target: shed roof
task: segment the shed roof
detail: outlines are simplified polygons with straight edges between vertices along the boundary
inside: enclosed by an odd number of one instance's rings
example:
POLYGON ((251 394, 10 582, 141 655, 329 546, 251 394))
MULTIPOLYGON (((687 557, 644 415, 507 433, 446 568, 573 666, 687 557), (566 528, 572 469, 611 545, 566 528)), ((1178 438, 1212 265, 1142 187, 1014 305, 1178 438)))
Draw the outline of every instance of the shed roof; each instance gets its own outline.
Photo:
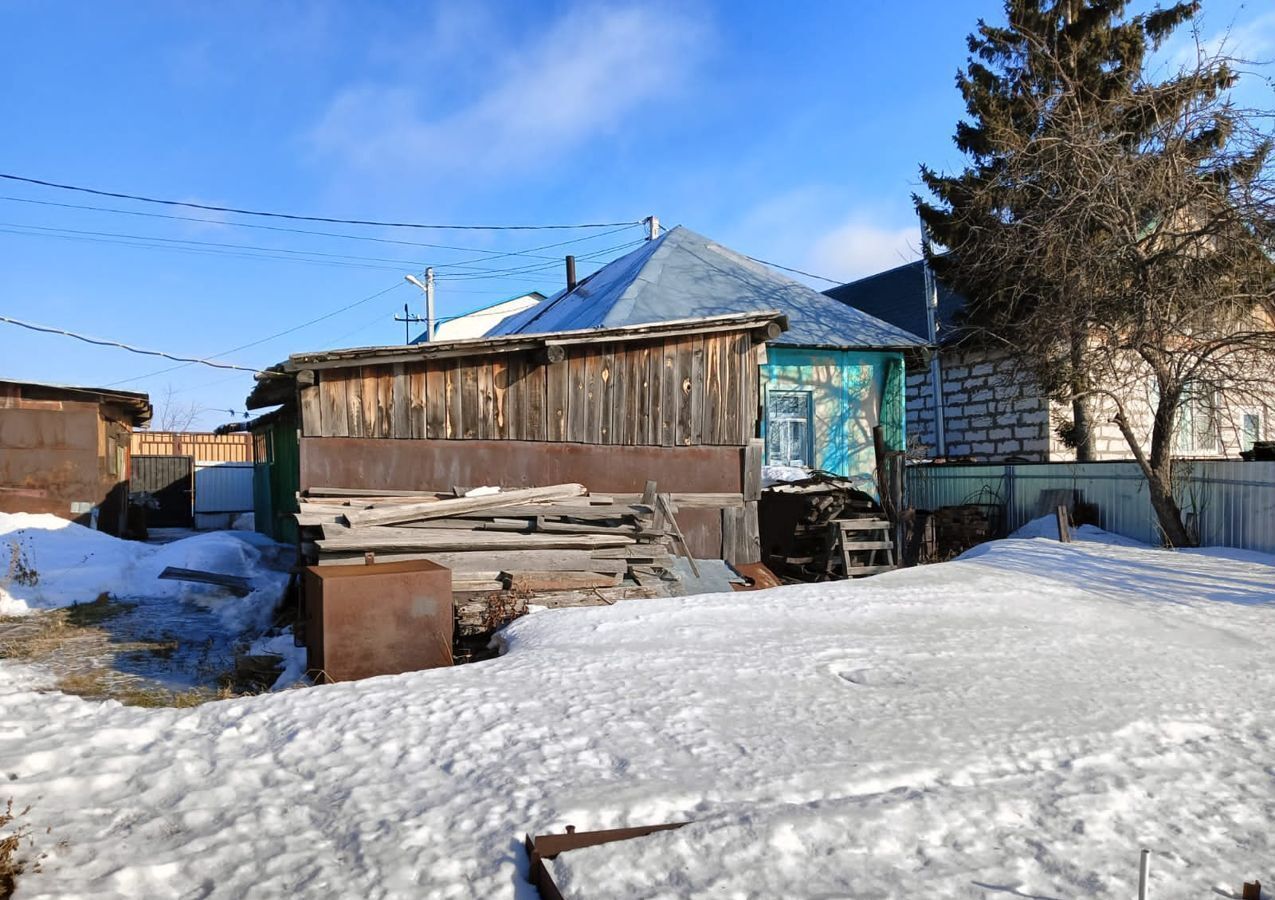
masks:
MULTIPOLYGON (((928 334, 924 270, 924 263, 918 260, 827 290, 825 294, 862 312, 917 334, 928 334)), ((963 296, 949 289, 939 280, 937 319, 940 343, 956 332, 956 318, 966 302, 963 296)))
POLYGON ((0 396, 7 394, 31 400, 54 400, 88 402, 117 405, 130 419, 133 427, 140 427, 149 422, 153 412, 148 393, 121 391, 112 389, 0 378, 0 396))
POLYGON ((353 348, 294 354, 285 361, 257 375, 257 383, 247 401, 247 408, 255 409, 286 402, 289 389, 281 387, 302 371, 389 364, 537 350, 553 351, 566 346, 593 343, 610 343, 719 332, 757 331, 763 340, 773 340, 788 327, 787 317, 773 308, 761 311, 682 319, 608 328, 588 328, 547 333, 502 335, 414 344, 353 348))
POLYGON ((835 300, 680 225, 638 249, 609 263, 577 285, 499 323, 488 335, 532 334, 570 329, 609 328, 696 317, 781 309, 791 323, 787 332, 771 343, 794 346, 850 348, 908 348, 926 345, 922 337, 835 300))

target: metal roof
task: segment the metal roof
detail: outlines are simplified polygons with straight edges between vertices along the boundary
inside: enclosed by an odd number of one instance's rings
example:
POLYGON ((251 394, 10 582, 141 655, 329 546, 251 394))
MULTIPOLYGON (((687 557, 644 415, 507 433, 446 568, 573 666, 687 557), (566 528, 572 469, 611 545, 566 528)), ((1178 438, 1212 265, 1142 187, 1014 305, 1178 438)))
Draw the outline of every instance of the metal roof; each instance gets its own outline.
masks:
POLYGON ((777 309, 787 316, 791 327, 771 344, 793 346, 849 348, 908 348, 926 345, 925 338, 839 302, 680 225, 597 271, 570 291, 564 291, 499 323, 488 335, 533 334, 565 330, 617 327, 694 317, 777 309))
MULTIPOLYGON (((923 262, 919 260, 824 291, 826 295, 874 317, 918 334, 927 334, 928 330, 923 262)), ((956 329, 955 319, 965 304, 965 298, 949 289, 939 280, 937 320, 940 344, 946 337, 955 336, 956 329)))
MULTIPOLYGON (((151 419, 153 410, 148 394, 144 393, 86 386, 80 386, 0 378, 0 385, 12 385, 18 388, 21 396, 33 400, 66 400, 115 404, 128 412, 135 427, 145 425, 151 419)), ((0 389, 0 396, 5 392, 0 389)))

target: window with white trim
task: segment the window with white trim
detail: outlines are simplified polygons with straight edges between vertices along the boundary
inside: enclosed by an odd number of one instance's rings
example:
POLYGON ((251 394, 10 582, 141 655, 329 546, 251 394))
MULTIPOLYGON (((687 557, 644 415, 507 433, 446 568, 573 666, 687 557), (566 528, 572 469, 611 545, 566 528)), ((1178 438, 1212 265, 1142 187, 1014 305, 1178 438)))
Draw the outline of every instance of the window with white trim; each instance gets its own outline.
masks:
POLYGON ((768 390, 766 404, 767 464, 787 466, 813 466, 813 410, 812 393, 808 391, 784 390, 768 390))
POLYGON ((1175 450, 1179 453, 1216 453, 1218 448, 1219 418, 1219 393, 1215 386, 1207 384, 1192 385, 1184 392, 1183 400, 1178 413, 1175 440, 1175 450))

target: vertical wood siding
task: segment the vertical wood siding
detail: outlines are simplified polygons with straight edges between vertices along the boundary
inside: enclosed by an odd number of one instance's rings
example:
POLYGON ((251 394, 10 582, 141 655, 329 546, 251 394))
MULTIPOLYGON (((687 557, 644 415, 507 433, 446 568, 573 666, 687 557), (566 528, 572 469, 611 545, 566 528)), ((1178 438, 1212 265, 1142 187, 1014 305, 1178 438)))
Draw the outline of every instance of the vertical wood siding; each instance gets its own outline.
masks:
POLYGON ((745 446, 756 434, 758 391, 757 361, 752 340, 746 333, 716 333, 644 341, 569 345, 563 362, 549 363, 529 352, 318 370, 316 387, 302 389, 301 406, 304 436, 417 439, 561 441, 590 444, 638 446, 745 446))

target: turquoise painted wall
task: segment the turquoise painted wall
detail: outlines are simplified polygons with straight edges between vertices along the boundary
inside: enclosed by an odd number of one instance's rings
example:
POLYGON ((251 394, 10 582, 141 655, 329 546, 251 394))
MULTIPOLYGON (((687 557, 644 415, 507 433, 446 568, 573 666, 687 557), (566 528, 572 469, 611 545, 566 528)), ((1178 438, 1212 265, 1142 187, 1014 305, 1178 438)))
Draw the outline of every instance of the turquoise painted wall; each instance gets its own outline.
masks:
MULTIPOLYGON (((769 347, 766 364, 760 368, 763 403, 769 390, 809 391, 813 402, 813 467, 854 479, 861 488, 875 494, 875 460, 871 430, 879 423, 883 426, 888 449, 903 450, 905 445, 903 354, 889 351, 826 350, 769 347)), ((763 439, 768 426, 763 415, 763 439)))

